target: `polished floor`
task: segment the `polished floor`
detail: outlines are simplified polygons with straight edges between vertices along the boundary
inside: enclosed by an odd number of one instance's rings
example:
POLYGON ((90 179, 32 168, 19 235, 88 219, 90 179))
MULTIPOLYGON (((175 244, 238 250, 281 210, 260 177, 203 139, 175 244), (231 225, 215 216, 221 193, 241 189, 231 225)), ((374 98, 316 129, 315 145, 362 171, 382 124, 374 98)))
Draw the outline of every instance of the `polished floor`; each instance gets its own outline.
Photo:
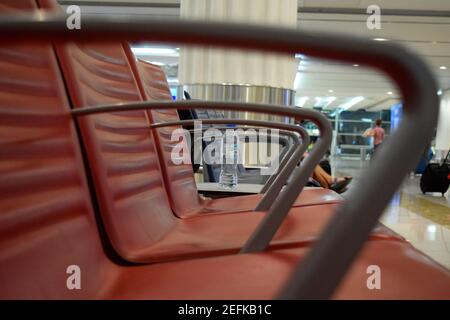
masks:
MULTIPOLYGON (((385 211, 381 219, 381 222, 404 237, 418 249, 438 262, 450 269, 450 192, 447 192, 443 198, 440 193, 423 195, 420 190, 419 186, 420 176, 412 175, 406 178, 400 189, 393 198, 389 206, 385 211)), ((351 185, 351 188, 358 187, 358 183, 363 172, 370 165, 370 161, 362 161, 358 159, 352 159, 332 158, 331 161, 333 172, 337 175, 351 175, 355 178, 351 185)))

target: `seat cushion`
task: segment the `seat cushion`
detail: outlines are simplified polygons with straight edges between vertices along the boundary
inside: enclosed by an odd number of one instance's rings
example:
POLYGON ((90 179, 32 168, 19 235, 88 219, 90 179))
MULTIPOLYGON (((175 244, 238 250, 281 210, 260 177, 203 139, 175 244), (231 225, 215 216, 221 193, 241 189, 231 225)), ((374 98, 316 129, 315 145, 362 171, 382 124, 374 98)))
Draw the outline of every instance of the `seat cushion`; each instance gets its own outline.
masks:
MULTIPOLYGON (((255 195, 250 195, 222 198, 217 198, 204 201, 202 209, 199 213, 217 213, 226 211, 226 208, 233 208, 233 211, 237 212, 242 211, 246 211, 254 209, 262 198, 264 194, 253 194, 255 195)), ((332 204, 342 202, 343 198, 342 196, 330 190, 322 188, 315 188, 305 187, 294 203, 293 207, 302 207, 315 205, 332 204)))
MULTIPOLYGON (((250 299, 254 300, 274 298, 289 278, 299 260, 303 260, 308 252, 309 248, 293 248, 265 253, 228 256, 138 267, 124 269, 111 291, 105 297, 115 299, 225 299, 233 300, 250 299)), ((407 243, 387 241, 369 241, 364 247, 334 294, 333 299, 450 299, 450 272, 419 252, 407 243), (367 271, 369 266, 380 266, 381 274, 381 289, 368 289, 367 282, 370 275, 367 271)))
MULTIPOLYGON (((164 238, 150 246, 142 247, 138 250, 129 251, 126 258, 134 261, 148 263, 213 256, 238 253, 254 230, 266 214, 262 212, 236 212, 198 216, 180 220, 176 227, 166 234, 164 238)), ((304 247, 312 245, 318 238, 333 215, 338 204, 329 204, 296 208, 292 208, 275 235, 268 248, 270 250, 289 247, 304 247)), ((382 225, 377 225, 368 239, 373 240, 381 240, 404 241, 401 237, 382 225)))

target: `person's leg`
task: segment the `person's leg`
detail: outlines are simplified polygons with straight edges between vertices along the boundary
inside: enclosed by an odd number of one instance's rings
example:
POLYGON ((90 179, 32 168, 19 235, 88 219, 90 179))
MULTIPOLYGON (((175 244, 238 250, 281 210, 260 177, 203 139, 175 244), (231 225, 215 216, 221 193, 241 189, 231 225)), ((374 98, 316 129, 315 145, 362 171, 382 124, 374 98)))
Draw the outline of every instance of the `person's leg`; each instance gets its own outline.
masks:
POLYGON ((347 189, 346 188, 353 178, 348 176, 344 177, 338 178, 333 177, 327 173, 324 169, 317 165, 313 173, 313 178, 324 188, 330 189, 335 191, 339 193, 343 192, 347 189))
POLYGON ((371 157, 372 160, 375 156, 376 152, 380 145, 379 143, 378 145, 374 145, 373 151, 371 157))
POLYGON ((318 181, 320 185, 324 188, 329 188, 331 184, 333 179, 332 178, 322 167, 318 166, 316 166, 313 173, 313 178, 317 181, 318 181))

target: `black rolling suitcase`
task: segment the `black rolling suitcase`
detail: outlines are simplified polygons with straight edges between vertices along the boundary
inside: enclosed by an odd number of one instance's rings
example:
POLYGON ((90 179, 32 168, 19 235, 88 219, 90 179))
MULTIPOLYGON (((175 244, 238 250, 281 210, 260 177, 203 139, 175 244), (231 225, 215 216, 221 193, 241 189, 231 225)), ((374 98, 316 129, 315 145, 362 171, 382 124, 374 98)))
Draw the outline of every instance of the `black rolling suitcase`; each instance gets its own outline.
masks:
POLYGON ((424 194, 427 192, 440 192, 443 196, 448 189, 450 184, 450 180, 448 179, 450 172, 450 170, 448 162, 450 158, 450 150, 442 164, 435 163, 431 163, 427 165, 423 174, 420 181, 420 186, 421 190, 424 194))

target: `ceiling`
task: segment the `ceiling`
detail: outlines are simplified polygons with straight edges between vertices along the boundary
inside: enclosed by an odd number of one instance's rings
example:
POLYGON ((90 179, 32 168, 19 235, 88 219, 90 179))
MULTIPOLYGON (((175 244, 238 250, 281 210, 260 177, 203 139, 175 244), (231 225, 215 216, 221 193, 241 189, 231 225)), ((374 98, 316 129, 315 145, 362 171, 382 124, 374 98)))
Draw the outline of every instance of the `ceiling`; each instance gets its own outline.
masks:
MULTIPOLYGON (((298 10, 298 28, 302 30, 311 30, 342 33, 366 37, 372 39, 380 38, 401 43, 418 53, 428 64, 438 80, 440 88, 445 91, 450 88, 450 0, 320 0, 300 0, 298 10), (382 9, 381 29, 369 30, 366 26, 366 8, 374 3, 382 9), (446 70, 439 69, 445 65, 446 70)), ((352 110, 364 109, 376 111, 389 108, 398 101, 398 94, 394 85, 382 75, 360 66, 345 65, 331 61, 325 61, 305 57, 299 60, 299 71, 296 79, 297 103, 307 107, 322 105, 329 109, 345 106, 352 110)), ((58 0, 62 4, 82 4, 84 14, 95 13, 118 15, 128 14, 164 17, 179 17, 179 0, 58 0)), ((175 76, 178 57, 175 53, 163 54, 151 51, 143 54, 144 58, 169 65, 169 76, 175 76)))
MULTIPOLYGON (((420 55, 428 64, 436 76, 442 89, 450 89, 450 1, 446 0, 433 1, 409 0, 364 1, 354 0, 326 1, 320 0, 304 0, 305 12, 300 8, 298 15, 298 28, 305 30, 312 30, 350 34, 375 39, 379 38, 400 43, 410 48, 420 55), (366 26, 366 19, 365 8, 372 4, 378 4, 382 8, 381 25, 382 29, 369 30, 366 26), (446 66, 447 70, 441 70, 440 66, 446 66), (346 10, 335 10, 341 8, 346 10)), ((395 87, 386 77, 371 70, 351 65, 343 65, 335 62, 313 60, 300 63, 300 83, 297 89, 297 95, 311 97, 304 105, 312 108, 317 102, 314 98, 328 95, 337 97, 328 107, 332 109, 361 96, 365 99, 351 107, 350 110, 363 108, 375 111, 389 108, 398 101, 398 94, 395 87)))

